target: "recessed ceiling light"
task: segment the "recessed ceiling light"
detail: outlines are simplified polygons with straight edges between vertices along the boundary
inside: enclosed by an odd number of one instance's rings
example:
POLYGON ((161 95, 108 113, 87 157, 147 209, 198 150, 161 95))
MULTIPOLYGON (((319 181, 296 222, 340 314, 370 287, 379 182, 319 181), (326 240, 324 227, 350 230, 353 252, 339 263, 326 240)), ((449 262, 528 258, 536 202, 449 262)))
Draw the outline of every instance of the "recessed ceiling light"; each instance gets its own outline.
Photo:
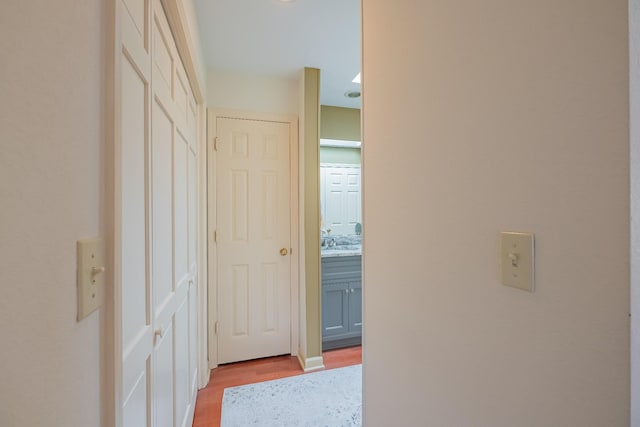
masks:
POLYGON ((361 92, 358 90, 353 90, 345 92, 344 96, 348 98, 358 98, 361 96, 361 92))
POLYGON ((297 1, 295 0, 278 0, 279 2, 284 3, 291 3, 297 1))
POLYGON ((354 83, 360 84, 361 82, 361 73, 358 73, 352 81, 354 83))

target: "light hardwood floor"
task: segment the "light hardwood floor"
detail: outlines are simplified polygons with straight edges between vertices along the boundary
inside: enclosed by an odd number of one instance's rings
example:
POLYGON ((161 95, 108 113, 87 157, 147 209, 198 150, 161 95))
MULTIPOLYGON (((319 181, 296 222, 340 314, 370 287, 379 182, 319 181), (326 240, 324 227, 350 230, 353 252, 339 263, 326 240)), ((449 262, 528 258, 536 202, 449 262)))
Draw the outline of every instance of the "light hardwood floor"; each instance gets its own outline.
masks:
MULTIPOLYGON (((296 357, 288 356, 274 357, 224 365, 219 367, 211 372, 210 381, 206 387, 198 392, 193 427, 219 427, 220 421, 222 399, 224 388, 254 383, 303 374, 296 357)), ((361 363, 362 357, 361 346, 329 351, 323 353, 325 369, 331 369, 353 365, 361 363)))

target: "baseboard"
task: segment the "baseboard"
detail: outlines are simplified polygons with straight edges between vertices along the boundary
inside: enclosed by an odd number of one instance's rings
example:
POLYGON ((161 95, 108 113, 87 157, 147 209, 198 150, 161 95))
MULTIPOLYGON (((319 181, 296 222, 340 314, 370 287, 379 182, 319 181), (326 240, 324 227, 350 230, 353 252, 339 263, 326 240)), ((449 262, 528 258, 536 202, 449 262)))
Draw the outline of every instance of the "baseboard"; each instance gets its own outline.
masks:
POLYGON ((331 340, 323 341, 322 346, 322 350, 324 351, 342 348, 349 347, 357 346, 362 344, 362 336, 357 336, 355 337, 346 338, 335 340, 331 340))
POLYGON ((324 369, 323 359, 322 355, 317 357, 305 358, 305 363, 302 369, 306 372, 322 369, 324 369))
POLYGON ((300 365, 304 372, 319 370, 324 368, 323 360, 323 356, 313 357, 309 358, 305 357, 301 349, 299 349, 297 357, 300 365))

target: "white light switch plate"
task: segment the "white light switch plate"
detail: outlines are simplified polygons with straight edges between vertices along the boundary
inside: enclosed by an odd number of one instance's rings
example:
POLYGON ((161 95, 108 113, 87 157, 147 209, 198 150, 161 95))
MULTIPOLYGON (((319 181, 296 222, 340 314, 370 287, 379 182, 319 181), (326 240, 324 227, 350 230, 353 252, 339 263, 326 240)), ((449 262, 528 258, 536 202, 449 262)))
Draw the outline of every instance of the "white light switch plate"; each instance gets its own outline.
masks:
POLYGON ((533 233, 518 232, 502 232, 500 235, 500 259, 501 281, 504 285, 532 292, 534 291, 534 237, 533 233))
POLYGON ((104 258, 103 240, 99 238, 91 238, 77 241, 77 265, 78 311, 77 320, 81 320, 100 307, 103 303, 105 267, 104 258))

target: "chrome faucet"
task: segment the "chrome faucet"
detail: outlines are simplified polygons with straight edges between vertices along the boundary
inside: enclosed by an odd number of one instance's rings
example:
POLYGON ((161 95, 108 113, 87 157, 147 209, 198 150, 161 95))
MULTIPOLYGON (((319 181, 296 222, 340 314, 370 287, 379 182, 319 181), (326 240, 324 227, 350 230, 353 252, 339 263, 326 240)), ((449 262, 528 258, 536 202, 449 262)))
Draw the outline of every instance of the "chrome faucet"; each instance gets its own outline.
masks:
POLYGON ((320 228, 321 236, 321 247, 331 247, 335 246, 335 242, 336 243, 334 238, 330 237, 331 230, 330 228, 324 229, 320 228))

